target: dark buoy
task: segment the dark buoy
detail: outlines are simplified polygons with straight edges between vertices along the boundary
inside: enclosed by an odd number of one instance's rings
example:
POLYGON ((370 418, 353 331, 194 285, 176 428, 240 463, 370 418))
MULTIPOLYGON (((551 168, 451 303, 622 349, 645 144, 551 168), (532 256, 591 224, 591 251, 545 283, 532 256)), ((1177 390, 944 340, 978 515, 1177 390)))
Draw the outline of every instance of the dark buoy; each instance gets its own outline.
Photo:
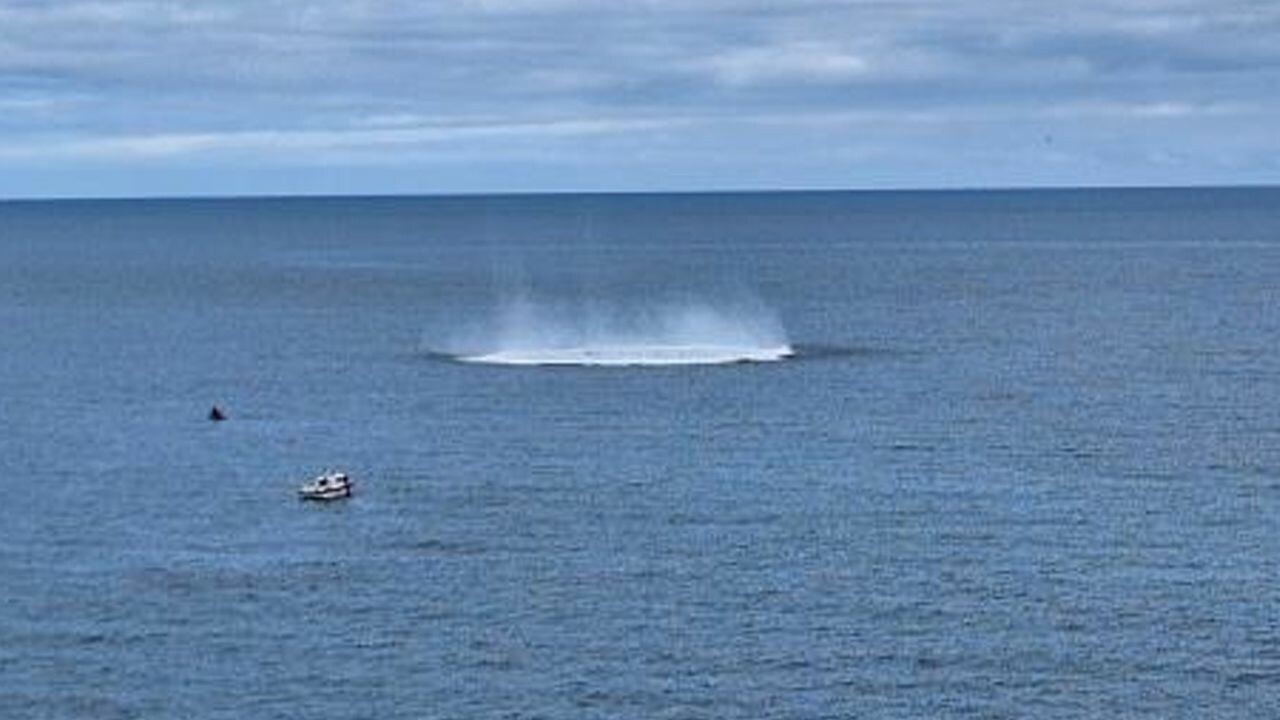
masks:
POLYGON ((227 420, 226 414, 216 404, 211 409, 208 415, 208 420, 216 422, 227 420))

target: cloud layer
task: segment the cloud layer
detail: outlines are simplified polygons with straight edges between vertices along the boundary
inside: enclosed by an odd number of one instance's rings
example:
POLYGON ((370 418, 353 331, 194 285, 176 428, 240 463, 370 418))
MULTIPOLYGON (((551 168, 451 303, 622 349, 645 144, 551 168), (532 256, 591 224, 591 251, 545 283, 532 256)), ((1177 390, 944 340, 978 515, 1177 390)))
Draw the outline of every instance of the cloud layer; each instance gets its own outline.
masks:
POLYGON ((202 168, 205 181, 180 185, 187 192, 610 189, 721 187, 1275 182, 1280 175, 1280 99, 1280 6, 1270 0, 1088 0, 1056 5, 1019 0, 791 0, 684 0, 452 0, 430 1, 140 0, 0 0, 0 195, 87 193, 143 192, 202 168), (342 187, 315 186, 315 166, 351 168, 342 187))

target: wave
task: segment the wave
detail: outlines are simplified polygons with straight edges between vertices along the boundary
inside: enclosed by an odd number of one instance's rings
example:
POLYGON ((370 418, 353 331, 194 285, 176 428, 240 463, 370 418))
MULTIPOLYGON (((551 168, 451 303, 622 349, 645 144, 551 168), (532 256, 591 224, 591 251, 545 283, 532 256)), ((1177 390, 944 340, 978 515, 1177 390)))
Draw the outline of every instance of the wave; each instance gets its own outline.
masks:
POLYGON ((522 366, 647 366, 714 365, 750 362, 775 362, 792 357, 795 353, 789 344, 770 347, 744 347, 709 345, 632 345, 534 349, 502 350, 479 355, 456 357, 460 362, 522 366))

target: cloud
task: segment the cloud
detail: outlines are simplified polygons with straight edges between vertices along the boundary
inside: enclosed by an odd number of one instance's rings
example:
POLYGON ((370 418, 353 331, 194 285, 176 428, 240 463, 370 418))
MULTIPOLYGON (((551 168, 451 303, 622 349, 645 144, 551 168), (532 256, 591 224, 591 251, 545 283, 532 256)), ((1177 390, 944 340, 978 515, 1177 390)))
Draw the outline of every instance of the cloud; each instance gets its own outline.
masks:
MULTIPOLYGON (((730 140, 747 144, 738 154, 774 146, 789 163, 769 162, 778 172, 810 165, 840 170, 834 157, 865 155, 855 132, 876 137, 877 153, 915 167, 919 133, 967 132, 976 125, 998 129, 991 137, 1021 133, 1029 124, 1108 123, 1113 137, 1129 137, 1143 122, 1270 123, 1280 115, 1280 4, 1248 0, 1080 0, 1062 6, 1019 0, 700 0, 322 0, 304 3, 287 0, 0 0, 0 161, 34 164, 180 161, 186 158, 288 160, 310 155, 336 161, 401 163, 425 153, 468 153, 478 168, 523 148, 572 159, 590 152, 668 161, 670 175, 695 176, 679 157, 697 157, 709 168, 708 148, 731 153, 730 140)), ((1249 134, 1255 156, 1275 150, 1262 133, 1249 134)))
POLYGON ((316 151, 398 149, 466 141, 519 138, 568 139, 671 128, 683 121, 595 118, 518 123, 485 123, 424 125, 421 118, 406 116, 399 118, 371 118, 371 127, 318 130, 265 130, 189 133, 168 133, 70 138, 42 138, 33 143, 11 144, 0 143, 0 158, 61 157, 66 158, 140 160, 224 153, 299 157, 316 151))
POLYGON ((1068 103, 1044 108, 1040 116, 1063 119, 1082 118, 1116 118, 1136 120, 1155 119, 1177 119, 1243 116, 1258 112, 1257 108, 1242 104, 1199 103, 1173 100, 1137 102, 1109 101, 1086 101, 1068 103))
POLYGON ((794 43, 792 44, 734 49, 708 58, 707 64, 712 75, 718 82, 734 87, 739 87, 767 83, 801 82, 836 83, 855 79, 868 73, 870 65, 866 59, 838 48, 815 43, 794 43))
POLYGON ((54 109, 60 105, 59 101, 45 97, 24 97, 17 96, 13 97, 0 98, 0 112, 7 113, 43 113, 54 109))
POLYGON ((1241 70, 1280 63, 1280 11, 1241 0, 1223 2, 1083 0, 1063 11, 1011 0, 944 3, 931 0, 888 2, 798 0, 784 4, 750 0, 607 2, 595 0, 469 0, 465 2, 318 2, 226 0, 215 5, 191 0, 130 0, 40 3, 0 0, 0 79, 34 78, 50 87, 114 94, 142 89, 168 96, 246 96, 272 110, 268 95, 288 93, 290 103, 330 103, 343 96, 383 106, 452 103, 470 112, 511 99, 555 99, 604 106, 642 94, 652 104, 718 103, 721 89, 751 90, 782 103, 786 85, 835 87, 858 81, 918 82, 958 76, 969 89, 1019 84, 1020 76, 1035 72, 1080 78, 1142 76, 1153 68, 1188 73, 1210 68, 1241 70))

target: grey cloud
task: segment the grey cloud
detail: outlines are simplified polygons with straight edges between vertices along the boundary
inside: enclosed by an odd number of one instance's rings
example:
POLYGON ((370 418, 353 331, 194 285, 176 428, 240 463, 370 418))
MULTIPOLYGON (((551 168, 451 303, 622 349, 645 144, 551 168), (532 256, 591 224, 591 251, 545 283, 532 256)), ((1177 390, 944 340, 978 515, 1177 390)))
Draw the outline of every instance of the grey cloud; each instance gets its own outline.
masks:
MULTIPOLYGON (((1280 82, 1280 5, 1260 0, 1090 0, 1055 5, 1027 0, 796 0, 790 3, 764 0, 485 0, 298 2, 283 0, 75 0, 64 2, 0 1, 0 127, 5 130, 9 161, 36 161, 40 147, 52 158, 165 158, 253 151, 298 158, 323 151, 385 159, 387 147, 438 149, 442 137, 464 145, 480 137, 441 128, 522 127, 514 136, 532 144, 558 142, 577 133, 628 151, 651 142, 655 155, 720 147, 717 137, 785 149, 792 158, 806 148, 782 133, 813 138, 819 127, 829 135, 810 144, 815 164, 841 144, 849 157, 865 158, 870 128, 885 152, 920 161, 904 148, 922 143, 916 132, 946 137, 947 128, 984 124, 993 139, 1028 123, 1065 123, 1072 112, 1091 123, 1114 122, 1114 135, 1133 131, 1128 123, 1222 116, 1222 107, 1259 123, 1280 113, 1270 89, 1280 82), (566 134, 534 131, 561 126, 566 134)), ((484 162, 482 142, 466 145, 484 162)))
POLYGON ((1276 57, 1275 28, 1265 32, 1267 13, 1246 2, 1234 13, 1218 4, 1214 13, 1188 10, 1178 3, 1146 3, 1165 8, 1146 23, 1124 3, 1078 2, 1073 13, 1045 14, 1040 3, 804 2, 786 5, 755 2, 676 3, 663 0, 626 4, 563 0, 556 2, 340 3, 226 2, 211 11, 205 2, 103 2, 50 4, 0 3, 0 66, 7 75, 55 78, 97 89, 138 84, 175 93, 187 88, 236 94, 255 89, 321 98, 329 93, 365 90, 379 97, 398 88, 463 102, 496 102, 487 91, 564 94, 590 103, 593 92, 671 82, 700 83, 711 97, 719 85, 738 89, 798 83, 841 84, 962 75, 998 84, 1001 68, 1019 60, 1044 65, 1056 59, 1101 73, 1157 61, 1172 69, 1247 68, 1276 57), (1187 32, 1208 32, 1211 47, 1178 41, 1187 32))

